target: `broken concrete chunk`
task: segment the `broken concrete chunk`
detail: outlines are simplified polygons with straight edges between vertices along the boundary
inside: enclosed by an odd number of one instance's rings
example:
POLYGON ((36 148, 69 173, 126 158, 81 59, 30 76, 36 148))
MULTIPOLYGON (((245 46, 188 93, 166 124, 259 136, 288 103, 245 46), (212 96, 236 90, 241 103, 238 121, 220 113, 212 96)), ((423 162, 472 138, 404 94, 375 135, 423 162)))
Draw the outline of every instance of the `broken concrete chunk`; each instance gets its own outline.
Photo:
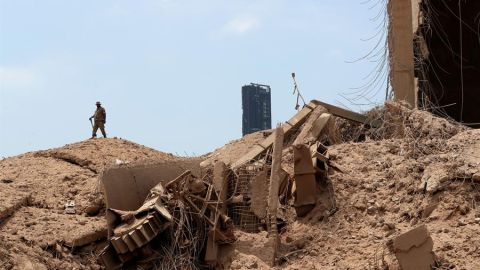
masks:
POLYGON ((421 183, 419 187, 420 190, 424 190, 430 194, 434 193, 442 188, 442 184, 446 182, 450 179, 449 173, 447 171, 443 166, 436 164, 427 167, 424 172, 421 183))
POLYGON ((322 131, 326 126, 329 120, 331 119, 332 115, 327 113, 324 113, 318 117, 313 124, 313 126, 311 132, 311 139, 316 140, 318 139, 322 131))
MULTIPOLYGON (((326 113, 327 111, 323 106, 319 106, 315 108, 306 121, 302 129, 298 135, 297 136, 293 144, 295 145, 297 144, 301 144, 308 143, 311 141, 315 140, 317 138, 312 138, 312 132, 315 123, 323 113, 326 113)), ((324 124, 322 127, 323 128, 324 124)))
POLYGON ((63 241, 65 245, 72 248, 73 247, 80 247, 99 240, 104 239, 107 237, 107 229, 98 227, 96 228, 91 228, 90 230, 80 233, 74 235, 70 234, 65 235, 63 241))
POLYGON ((367 118, 367 116, 338 107, 321 101, 316 100, 312 100, 311 103, 318 105, 316 106, 321 106, 325 107, 328 111, 330 113, 333 115, 341 117, 345 119, 346 119, 360 123, 369 125, 372 127, 380 127, 381 123, 380 120, 371 120, 367 118))
MULTIPOLYGON (((273 145, 274 139, 274 134, 270 134, 269 136, 258 145, 254 146, 249 152, 241 157, 236 161, 231 164, 231 168, 235 170, 239 168, 246 163, 254 159, 264 152, 273 145)), ((284 132, 284 136, 286 137, 290 134, 299 126, 300 126, 317 106, 317 105, 311 102, 301 110, 285 123, 281 126, 284 132)))
POLYGON ((15 265, 14 269, 33 270, 47 270, 48 268, 43 264, 34 260, 33 259, 23 255, 15 255, 15 265))
POLYGON ((65 204, 65 213, 68 214, 75 214, 76 212, 75 205, 75 201, 70 201, 65 204))
POLYGON ((434 264, 433 241, 425 225, 422 225, 405 233, 395 238, 393 245, 395 254, 398 260, 400 265, 403 270, 430 270, 434 264))
POLYGON ((438 207, 439 203, 432 203, 428 205, 423 209, 422 216, 422 218, 426 218, 430 216, 433 211, 438 207))
POLYGON ((298 216, 305 216, 314 206, 316 202, 316 189, 315 170, 313 166, 310 152, 309 148, 305 145, 295 145, 293 149, 294 149, 294 162, 295 184, 295 197, 294 206, 296 210, 298 216))
POLYGON ((268 204, 267 205, 268 190, 268 186, 267 171, 264 170, 259 173, 252 179, 251 184, 252 189, 251 190, 251 209, 256 216, 262 219, 266 218, 266 211, 268 204))

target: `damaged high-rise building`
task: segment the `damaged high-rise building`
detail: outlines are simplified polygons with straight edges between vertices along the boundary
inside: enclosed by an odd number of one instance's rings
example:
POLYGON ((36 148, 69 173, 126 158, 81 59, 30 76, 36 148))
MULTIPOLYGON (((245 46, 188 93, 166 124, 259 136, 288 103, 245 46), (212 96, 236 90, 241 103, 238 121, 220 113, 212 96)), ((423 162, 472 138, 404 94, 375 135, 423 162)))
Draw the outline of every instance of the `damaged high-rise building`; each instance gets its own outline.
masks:
POLYGON ((406 101, 412 106, 427 109, 439 115, 446 116, 472 127, 480 127, 480 113, 477 107, 480 102, 478 91, 480 83, 480 0, 390 0, 388 6, 390 23, 389 32, 390 72, 390 80, 396 99, 406 101))
POLYGON ((250 85, 246 85, 242 87, 242 108, 243 112, 242 121, 242 134, 244 135, 258 131, 267 129, 271 129, 271 90, 270 86, 266 85, 258 84, 251 83, 250 85))

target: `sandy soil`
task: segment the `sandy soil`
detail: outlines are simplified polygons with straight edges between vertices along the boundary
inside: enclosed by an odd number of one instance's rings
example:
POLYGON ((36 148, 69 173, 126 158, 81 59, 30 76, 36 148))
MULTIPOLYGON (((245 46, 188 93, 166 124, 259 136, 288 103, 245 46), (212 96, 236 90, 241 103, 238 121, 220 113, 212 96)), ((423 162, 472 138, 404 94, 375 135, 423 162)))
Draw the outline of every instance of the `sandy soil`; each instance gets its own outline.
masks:
POLYGON ((137 162, 141 160, 155 161, 160 160, 184 160, 189 163, 190 158, 182 158, 158 151, 121 139, 112 138, 88 140, 54 149, 29 153, 0 160, 0 269, 99 269, 94 253, 102 245, 86 246, 82 244, 106 238, 103 197, 98 178, 105 167, 120 162, 137 162), (66 214, 65 204, 71 201, 75 203, 75 214, 66 214))
MULTIPOLYGON (((332 172, 331 177, 334 187, 338 211, 328 218, 321 220, 317 218, 297 219, 292 208, 287 207, 285 215, 289 223, 280 234, 279 255, 282 259, 275 269, 398 269, 398 264, 390 248, 392 240, 398 235, 425 223, 434 241, 434 251, 444 269, 480 269, 480 182, 471 176, 480 174, 480 130, 470 130, 420 111, 409 111, 387 103, 386 112, 372 112, 373 118, 382 115, 385 124, 376 130, 361 130, 344 122, 338 127, 345 142, 330 146, 329 153, 332 160, 341 168, 342 172, 332 172)), ((0 269, 101 269, 94 256, 104 244, 104 204, 97 178, 105 167, 119 162, 139 162, 144 159, 155 160, 190 160, 163 153, 122 139, 95 139, 81 142, 50 150, 28 153, 0 161, 0 262, 0 269), (75 214, 65 214, 65 204, 69 201, 75 201, 75 214), (91 244, 82 243, 97 240, 91 244)), ((228 269, 270 269, 267 245, 267 233, 252 234, 236 231, 238 241, 225 258, 228 269)), ((204 157, 207 164, 219 160, 229 163, 248 151, 250 147, 265 137, 263 133, 255 133, 228 144, 204 157)), ((293 171, 291 148, 284 149, 283 168, 288 172, 293 171)))
MULTIPOLYGON (((390 248, 393 238, 421 224, 426 224, 434 242, 434 250, 443 269, 480 269, 480 182, 472 180, 472 175, 480 171, 480 130, 469 130, 433 116, 425 112, 413 111, 402 120, 409 120, 401 131, 385 127, 371 133, 371 137, 378 136, 381 131, 383 138, 374 140, 368 138, 363 142, 348 142, 331 146, 329 150, 331 158, 342 170, 331 175, 335 191, 338 211, 326 220, 297 220, 292 212, 289 216, 292 220, 281 236, 280 255, 285 257, 275 269, 399 269, 396 259, 390 248), (426 182, 431 189, 426 189, 426 182)), ((257 245, 266 241, 263 235, 250 235, 239 239, 250 238, 251 250, 238 249, 232 259, 231 269, 269 269, 268 264, 260 255, 256 255, 257 245)), ((288 171, 292 169, 290 149, 286 149, 282 166, 288 171)))
POLYGON ((240 139, 232 141, 208 154, 205 157, 205 161, 202 162, 202 167, 206 167, 211 166, 217 161, 221 161, 228 165, 232 163, 242 156, 248 153, 252 146, 258 143, 271 134, 271 131, 260 131, 262 132, 257 132, 246 135, 240 139))

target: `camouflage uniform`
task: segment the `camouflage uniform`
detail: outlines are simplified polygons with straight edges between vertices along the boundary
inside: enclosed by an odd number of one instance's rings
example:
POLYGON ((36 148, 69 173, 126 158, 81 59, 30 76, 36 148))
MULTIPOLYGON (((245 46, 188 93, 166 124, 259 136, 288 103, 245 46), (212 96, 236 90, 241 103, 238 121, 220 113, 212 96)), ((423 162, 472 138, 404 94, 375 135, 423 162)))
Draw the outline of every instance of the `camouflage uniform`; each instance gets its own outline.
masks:
POLYGON ((104 137, 105 138, 106 138, 106 134, 104 124, 105 126, 106 120, 106 112, 104 108, 100 106, 100 104, 101 103, 97 102, 97 108, 94 114, 90 119, 94 118, 94 123, 93 127, 92 138, 96 137, 96 133, 99 127, 104 137))

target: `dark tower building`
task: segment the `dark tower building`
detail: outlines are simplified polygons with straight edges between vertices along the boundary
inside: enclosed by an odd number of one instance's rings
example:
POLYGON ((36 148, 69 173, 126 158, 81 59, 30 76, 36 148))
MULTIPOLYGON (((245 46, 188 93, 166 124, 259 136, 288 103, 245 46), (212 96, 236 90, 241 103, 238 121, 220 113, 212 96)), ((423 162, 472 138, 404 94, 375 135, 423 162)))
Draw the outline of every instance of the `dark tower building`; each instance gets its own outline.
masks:
POLYGON ((266 85, 257 84, 251 83, 250 85, 246 85, 242 87, 242 107, 243 111, 242 122, 242 131, 243 135, 266 129, 271 129, 271 90, 270 86, 266 85))

